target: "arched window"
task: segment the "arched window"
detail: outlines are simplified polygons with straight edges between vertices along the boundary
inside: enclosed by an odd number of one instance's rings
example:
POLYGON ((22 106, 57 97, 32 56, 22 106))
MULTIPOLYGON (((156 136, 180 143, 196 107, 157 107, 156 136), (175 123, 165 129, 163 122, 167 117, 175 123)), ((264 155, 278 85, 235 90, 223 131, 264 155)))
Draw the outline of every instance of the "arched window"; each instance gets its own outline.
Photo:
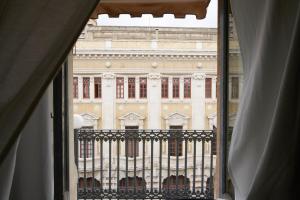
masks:
POLYGON ((181 175, 178 176, 178 185, 176 188, 177 183, 176 180, 176 176, 173 175, 169 177, 164 179, 163 182, 163 190, 176 190, 176 189, 180 190, 189 189, 190 185, 190 182, 188 178, 185 178, 185 176, 181 175))
POLYGON ((127 189, 127 191, 134 191, 134 187, 136 190, 136 191, 140 191, 144 189, 145 187, 146 189, 146 184, 145 180, 144 180, 140 177, 129 177, 126 179, 127 178, 122 178, 119 182, 119 187, 121 191, 126 191, 126 187, 127 189), (126 184, 127 182, 127 186, 126 184))
MULTIPOLYGON (((101 184, 100 185, 100 181, 99 181, 95 178, 94 177, 94 181, 93 183, 93 179, 92 177, 88 177, 86 180, 86 188, 93 188, 93 184, 94 184, 94 188, 100 188, 101 184)), ((81 176, 78 180, 78 188, 83 189, 85 186, 84 178, 82 177, 81 176)))

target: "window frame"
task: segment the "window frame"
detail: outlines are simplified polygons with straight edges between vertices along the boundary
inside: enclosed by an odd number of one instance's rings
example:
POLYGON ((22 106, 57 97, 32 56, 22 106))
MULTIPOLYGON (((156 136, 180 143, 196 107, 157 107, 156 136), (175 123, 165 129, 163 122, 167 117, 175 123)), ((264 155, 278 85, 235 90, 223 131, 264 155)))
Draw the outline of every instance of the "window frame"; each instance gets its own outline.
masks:
POLYGON ((135 99, 136 97, 136 78, 134 77, 128 77, 128 99, 135 99))
POLYGON ((211 99, 212 97, 212 78, 210 77, 206 77, 205 80, 205 98, 207 99, 211 99))
POLYGON ((147 97, 147 78, 145 77, 140 77, 139 80, 139 97, 142 99, 146 99, 147 97))
POLYGON ((167 77, 162 77, 161 80, 161 98, 164 99, 168 99, 169 97, 169 78, 167 77))
POLYGON ((191 82, 192 82, 191 78, 190 77, 186 77, 185 79, 184 77, 184 98, 186 99, 190 99, 192 94, 191 82), (186 82, 187 81, 189 82, 186 82))
POLYGON ((102 78, 100 77, 94 77, 94 98, 97 99, 101 99, 102 97, 102 78), (99 95, 96 95, 97 94, 99 95))
POLYGON ((116 99, 124 99, 124 77, 117 77, 116 80, 116 99))
POLYGON ((85 99, 89 99, 90 97, 90 82, 91 84, 90 79, 90 77, 83 77, 82 80, 82 87, 83 85, 82 89, 83 95, 82 93, 82 98, 85 99))
POLYGON ((179 99, 180 97, 180 78, 178 77, 173 77, 172 80, 172 95, 173 99, 179 99))

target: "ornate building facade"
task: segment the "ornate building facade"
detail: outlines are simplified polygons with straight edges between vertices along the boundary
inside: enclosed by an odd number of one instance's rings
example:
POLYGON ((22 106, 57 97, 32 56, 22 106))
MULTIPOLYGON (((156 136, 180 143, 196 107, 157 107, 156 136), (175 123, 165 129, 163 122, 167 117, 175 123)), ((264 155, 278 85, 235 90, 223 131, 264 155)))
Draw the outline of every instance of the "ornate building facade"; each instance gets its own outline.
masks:
MULTIPOLYGON (((212 130, 216 126, 217 98, 217 29, 201 28, 164 28, 142 27, 102 27, 89 23, 82 33, 74 48, 74 61, 73 65, 74 71, 73 85, 74 103, 73 107, 74 113, 82 116, 84 120, 84 128, 112 130, 113 129, 152 129, 165 130, 172 129, 195 130, 212 130)), ((186 149, 189 157, 188 164, 192 165, 193 144, 184 143, 179 146, 177 153, 173 147, 174 154, 178 153, 180 169, 179 175, 183 177, 184 165, 183 155, 186 149)), ((125 144, 120 146, 120 159, 121 173, 118 181, 113 171, 112 187, 123 184, 122 180, 125 176, 124 168, 125 164, 125 144)), ((231 88, 233 100, 238 98, 241 78, 232 75, 231 88)), ((100 144, 95 144, 96 179, 99 180, 100 172, 99 160, 100 156, 100 144)), ((172 149, 167 142, 162 143, 163 163, 167 162, 167 153, 172 149)), ((142 148, 141 141, 136 147, 137 166, 141 162, 142 148)), ((116 162, 117 148, 115 143, 112 147, 112 162, 116 162)), ((204 150, 209 165, 210 146, 206 143, 204 150)), ((85 152, 88 163, 91 154, 83 151, 83 147, 79 144, 81 157, 85 152)), ((135 144, 131 143, 127 153, 129 157, 134 157, 132 148, 135 144)), ((147 171, 145 180, 136 181, 148 185, 150 175, 147 171)), ((201 184, 201 169, 200 165, 196 170, 200 176, 195 179, 201 184)), ((158 174, 154 173, 154 187, 158 187, 158 174)), ((209 166, 205 166, 205 181, 209 176, 209 166)), ((153 155, 158 155, 159 146, 155 146, 153 155)), ((104 188, 108 186, 109 182, 105 180, 101 183, 104 188)), ((146 146, 146 160, 151 151, 146 146)), ((167 179, 167 172, 163 170, 163 180, 167 179)), ((153 165, 158 165, 159 161, 155 156, 153 165)), ((200 152, 196 158, 200 163, 201 157, 200 152)), ((142 171, 137 171, 137 177, 141 177, 142 171)), ((79 161, 79 170, 83 167, 83 163, 79 161)), ((104 159, 109 156, 107 150, 104 154, 104 159)), ((171 157, 171 164, 175 164, 175 160, 171 157)), ((171 176, 175 175, 175 170, 171 171, 171 176)), ((84 151, 89 151, 90 147, 86 147, 84 151)), ((191 181, 193 177, 184 177, 191 181)), ((128 162, 134 162, 130 158, 128 162)), ((193 170, 190 166, 188 170, 193 170)), ((133 177, 133 173, 128 175, 133 177)))

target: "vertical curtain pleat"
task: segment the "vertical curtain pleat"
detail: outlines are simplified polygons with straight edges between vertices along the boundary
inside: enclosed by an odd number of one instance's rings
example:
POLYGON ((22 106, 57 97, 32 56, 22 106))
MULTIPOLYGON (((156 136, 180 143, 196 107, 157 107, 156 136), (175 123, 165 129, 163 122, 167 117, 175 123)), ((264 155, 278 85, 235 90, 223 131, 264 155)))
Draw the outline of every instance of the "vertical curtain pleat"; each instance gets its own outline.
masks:
POLYGON ((41 102, 41 106, 36 110, 36 114, 32 116, 33 112, 59 68, 67 56, 93 10, 97 4, 99 0, 28 0, 24 1, 16 0, 0 0, 0 119, 0 199, 22 199, 27 200, 53 199, 53 162, 52 123, 50 115, 51 110, 46 106, 51 106, 51 95, 46 95, 46 99, 41 102), (27 122, 31 116, 31 122, 27 122))
POLYGON ((234 186, 237 200, 265 200, 299 199, 299 167, 297 163, 299 159, 298 151, 299 146, 300 104, 300 73, 299 69, 300 59, 300 14, 300 1, 296 0, 287 1, 283 0, 253 0, 249 1, 231 0, 232 8, 241 48, 245 76, 243 92, 232 139, 229 156, 229 170, 234 186))
POLYGON ((71 49, 73 44, 87 21, 89 16, 97 4, 98 0, 31 0, 24 1, 14 0, 0 1, 0 67, 0 89, 1 93, 0 98, 0 164, 1 164, 15 142, 37 103, 58 69, 71 49))

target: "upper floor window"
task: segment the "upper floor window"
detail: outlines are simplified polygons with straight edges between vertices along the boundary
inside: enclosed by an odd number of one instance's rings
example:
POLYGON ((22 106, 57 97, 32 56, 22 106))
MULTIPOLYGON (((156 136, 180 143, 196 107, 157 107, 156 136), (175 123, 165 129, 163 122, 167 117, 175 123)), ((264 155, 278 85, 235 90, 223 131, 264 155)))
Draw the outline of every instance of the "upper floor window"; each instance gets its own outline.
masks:
POLYGON ((78 77, 73 77, 73 98, 78 98, 78 77))
POLYGON ((208 98, 212 98, 212 78, 206 78, 205 81, 205 97, 208 98))
POLYGON ((140 98, 147 98, 147 78, 140 78, 140 98))
POLYGON ((128 98, 135 98, 135 78, 128 78, 128 98))
POLYGON ((101 98, 102 94, 101 85, 101 78, 99 77, 95 77, 94 80, 94 97, 97 98, 101 98))
POLYGON ((83 98, 90 98, 90 78, 86 77, 84 77, 83 80, 83 98))
POLYGON ((178 78, 173 78, 173 98, 179 98, 180 94, 180 91, 179 93, 180 89, 180 79, 178 78))
POLYGON ((191 78, 184 78, 184 98, 191 98, 191 78))
POLYGON ((162 78, 161 83, 161 97, 164 98, 168 98, 168 86, 169 88, 168 83, 168 78, 162 78))
POLYGON ((116 98, 120 99, 124 98, 124 78, 122 77, 117 77, 116 82, 116 98))
POLYGON ((231 79, 232 83, 231 96, 232 99, 238 99, 239 97, 239 78, 237 77, 232 77, 231 79))

